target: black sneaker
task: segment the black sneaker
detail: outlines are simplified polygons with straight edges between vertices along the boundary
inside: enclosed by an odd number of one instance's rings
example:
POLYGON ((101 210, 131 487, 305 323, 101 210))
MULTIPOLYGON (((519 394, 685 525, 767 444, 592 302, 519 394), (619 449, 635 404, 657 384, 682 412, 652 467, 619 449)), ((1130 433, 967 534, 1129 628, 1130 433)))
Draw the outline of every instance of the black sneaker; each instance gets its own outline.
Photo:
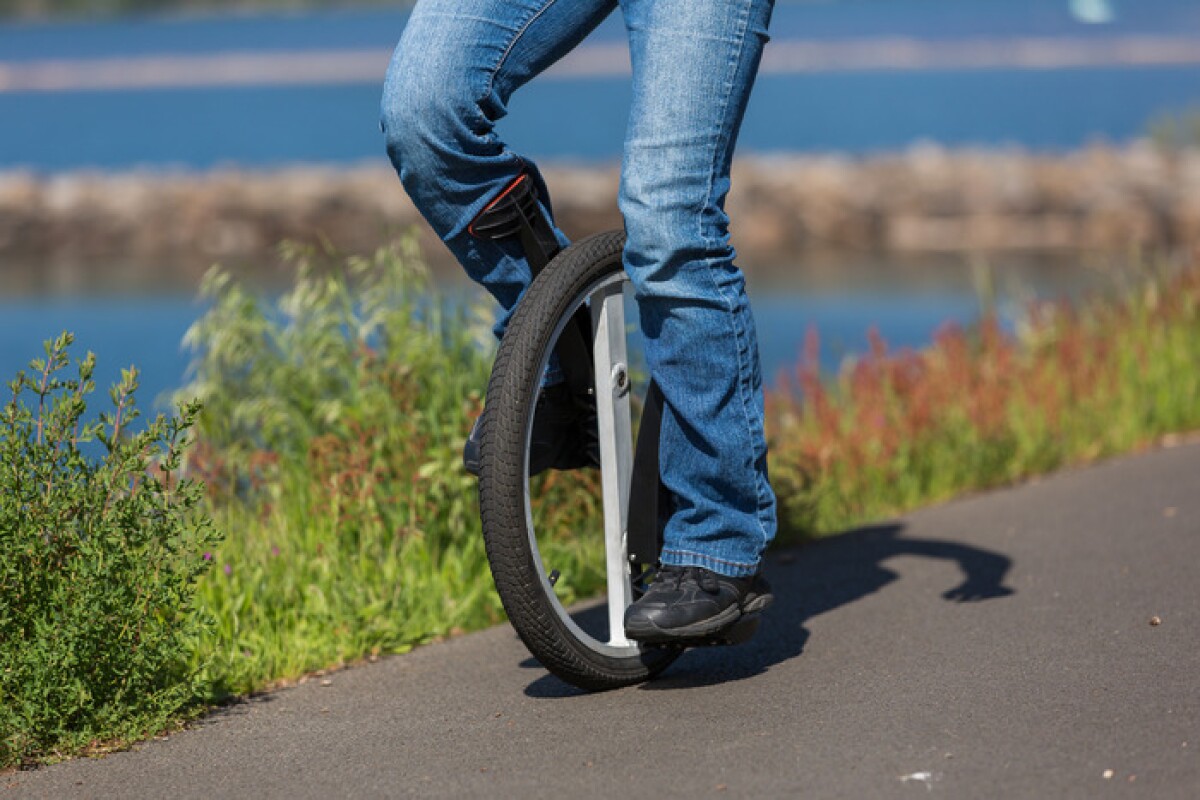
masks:
POLYGON ((745 578, 731 578, 700 567, 661 566, 647 592, 627 609, 624 620, 626 636, 643 643, 688 645, 733 643, 745 639, 728 635, 736 628, 752 631, 758 626, 746 624, 773 601, 770 586, 760 574, 745 578))
MULTIPOLYGON (((530 442, 530 475, 535 475, 548 469, 567 470, 599 466, 599 454, 596 413, 594 398, 588 398, 588 402, 580 403, 565 384, 556 384, 541 390, 537 403, 530 442)), ((481 468, 480 446, 482 415, 473 426, 463 450, 463 465, 469 473, 478 476, 481 468)))

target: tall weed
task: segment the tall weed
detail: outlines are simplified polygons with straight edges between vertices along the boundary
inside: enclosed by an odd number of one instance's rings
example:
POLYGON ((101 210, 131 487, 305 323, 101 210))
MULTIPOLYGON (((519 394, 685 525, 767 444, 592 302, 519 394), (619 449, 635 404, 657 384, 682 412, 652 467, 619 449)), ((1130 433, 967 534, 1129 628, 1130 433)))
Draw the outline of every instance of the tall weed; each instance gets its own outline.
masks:
MULTIPOLYGON (((30 375, 19 375, 0 427, 0 766, 145 734, 186 711, 192 698, 247 691, 350 660, 392 651, 502 619, 482 547, 474 479, 462 470, 459 453, 471 420, 479 411, 492 353, 487 322, 437 297, 409 242, 367 258, 335 259, 313 250, 287 249, 298 275, 293 287, 274 302, 250 293, 217 270, 204 283, 212 307, 187 334, 194 358, 187 402, 176 420, 161 418, 130 435, 136 374, 130 372, 113 394, 116 411, 85 424, 83 399, 93 388, 91 355, 80 364, 78 379, 61 380, 70 336, 55 341, 30 375), (99 462, 86 457, 89 440, 105 454, 99 462), (180 466, 192 425, 198 438, 180 466)), ((1130 449, 1166 433, 1200 427, 1200 275, 1200 265, 1171 278, 1156 278, 1119 301, 1034 306, 1013 336, 989 320, 970 331, 947 327, 925 351, 894 353, 874 334, 870 353, 831 378, 817 372, 815 332, 798 369, 767 397, 772 479, 780 500, 784 538, 825 534, 951 496, 1130 449)), ((596 551, 569 533, 598 510, 583 501, 552 504, 542 521, 565 532, 546 539, 544 556, 578 579, 572 597, 587 596, 602 585, 596 551)), ((541 488, 579 499, 574 484, 595 476, 549 473, 541 488)))
MULTIPOLYGON (((488 324, 437 299, 413 253, 403 248, 343 262, 312 251, 290 250, 298 274, 294 287, 272 303, 249 293, 218 272, 205 285, 213 308, 188 333, 195 355, 193 383, 184 391, 205 400, 199 444, 189 467, 208 484, 211 511, 229 535, 199 589, 202 605, 218 622, 215 635, 201 642, 194 657, 212 662, 213 693, 246 690, 374 653, 399 652, 421 642, 502 619, 482 548, 474 480, 462 470, 459 455, 470 421, 479 410, 491 358, 488 324)), ((768 400, 772 475, 781 503, 785 537, 827 533, 954 495, 1127 449, 1167 431, 1200 427, 1197 307, 1200 273, 1192 271, 1167 284, 1155 280, 1126 300, 1035 307, 1015 338, 988 321, 972 332, 947 327, 928 350, 893 354, 876 335, 871 353, 831 380, 815 371, 815 352, 768 400)), ((581 580, 574 596, 584 596, 600 586, 594 555, 573 536, 549 537, 547 558, 581 580)), ((566 504, 554 521, 566 532, 596 509, 566 504)), ((549 476, 567 492, 571 477, 549 476)))
POLYGON ((10 383, 11 399, 0 413, 0 768, 74 752, 95 744, 116 743, 153 732, 173 720, 196 696, 202 665, 191 659, 195 641, 206 633, 205 618, 194 611, 195 582, 209 565, 203 554, 219 540, 215 529, 200 511, 201 485, 175 477, 199 406, 192 401, 182 406, 179 417, 159 417, 135 433, 137 372, 129 369, 111 393, 114 410, 90 422, 85 419, 87 396, 94 390, 92 353, 78 364, 77 378, 62 378, 73 336, 65 334, 46 344, 46 355, 10 383))
POLYGON ((190 466, 209 485, 211 508, 230 536, 215 556, 220 566, 200 586, 203 604, 219 621, 215 637, 204 642, 196 658, 214 658, 217 691, 243 691, 271 681, 375 653, 400 651, 463 627, 476 627, 503 618, 491 585, 481 540, 474 479, 461 468, 460 451, 470 420, 479 412, 491 354, 488 326, 461 306, 453 307, 437 298, 408 244, 340 262, 313 250, 290 248, 286 254, 298 270, 295 285, 273 304, 244 290, 218 271, 204 285, 213 307, 190 331, 186 340, 195 351, 193 383, 183 392, 204 399, 200 442, 190 466))
POLYGON ((811 333, 803 362, 768 399, 773 478, 788 532, 795 536, 827 533, 964 492, 1007 483, 1067 465, 1127 451, 1167 433, 1200 428, 1200 266, 1170 278, 1154 278, 1119 300, 1101 297, 1076 308, 1063 304, 1033 305, 1014 336, 1005 334, 993 318, 985 320, 975 331, 945 327, 926 351, 892 353, 876 334, 870 352, 828 382, 816 370, 816 333, 811 333))

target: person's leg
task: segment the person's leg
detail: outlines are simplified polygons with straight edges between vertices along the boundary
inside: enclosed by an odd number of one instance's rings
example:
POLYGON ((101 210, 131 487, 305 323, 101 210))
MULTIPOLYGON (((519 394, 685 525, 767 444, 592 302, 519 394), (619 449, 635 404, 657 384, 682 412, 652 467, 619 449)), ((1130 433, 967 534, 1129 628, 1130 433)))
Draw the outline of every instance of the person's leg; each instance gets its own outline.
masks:
POLYGON ((762 385, 755 329, 741 271, 735 266, 724 206, 735 142, 766 38, 773 0, 620 0, 629 32, 633 71, 633 102, 624 153, 620 201, 628 236, 624 262, 636 290, 649 367, 665 397, 660 450, 661 476, 674 498, 674 509, 666 528, 662 564, 677 567, 702 567, 724 576, 745 577, 757 573, 762 552, 776 534, 776 501, 767 477, 762 385))
POLYGON ((548 192, 534 165, 508 149, 494 131, 495 123, 506 114, 510 94, 571 50, 617 6, 612 0, 418 0, 390 64, 384 90, 380 117, 389 156, 414 204, 474 279, 485 287, 501 304, 495 332, 500 336, 515 305, 530 281, 530 271, 518 242, 478 239, 467 232, 468 225, 487 203, 522 172, 529 172, 536 181, 544 205, 549 208, 548 192))

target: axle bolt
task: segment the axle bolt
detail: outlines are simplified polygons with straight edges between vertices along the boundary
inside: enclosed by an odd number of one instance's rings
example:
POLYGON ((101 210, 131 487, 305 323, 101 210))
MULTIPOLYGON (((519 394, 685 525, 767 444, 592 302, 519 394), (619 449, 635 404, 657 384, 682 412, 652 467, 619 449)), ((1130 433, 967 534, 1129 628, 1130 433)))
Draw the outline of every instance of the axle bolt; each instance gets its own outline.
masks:
POLYGON ((620 393, 624 393, 629 387, 629 380, 628 371, 626 365, 622 363, 614 364, 612 376, 613 384, 616 390, 620 393))

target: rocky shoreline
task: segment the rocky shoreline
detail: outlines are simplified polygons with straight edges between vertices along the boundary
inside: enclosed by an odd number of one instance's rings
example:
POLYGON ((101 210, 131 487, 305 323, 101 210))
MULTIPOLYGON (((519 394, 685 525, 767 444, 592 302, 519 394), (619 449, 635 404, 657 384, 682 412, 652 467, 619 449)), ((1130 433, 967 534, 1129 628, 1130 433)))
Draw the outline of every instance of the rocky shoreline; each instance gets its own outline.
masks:
MULTIPOLYGON (((1061 155, 1034 154, 1020 150, 950 150, 926 144, 895 154, 856 158, 842 156, 746 157, 736 164, 728 207, 734 222, 732 235, 745 264, 780 264, 822 252, 927 253, 987 253, 1059 250, 1127 251, 1131 248, 1171 250, 1200 244, 1200 150, 1166 151, 1144 142, 1122 147, 1097 146, 1061 155)), ((120 263, 169 265, 192 273, 216 261, 244 264, 271 260, 279 240, 324 241, 345 252, 364 252, 417 224, 427 253, 435 265, 447 258, 385 164, 340 168, 302 166, 266 171, 220 169, 204 173, 149 171, 42 175, 18 171, 0 172, 0 262, 37 268, 59 264, 120 263)), ((570 235, 578 236, 618 225, 616 167, 547 167, 559 220, 570 235)))

